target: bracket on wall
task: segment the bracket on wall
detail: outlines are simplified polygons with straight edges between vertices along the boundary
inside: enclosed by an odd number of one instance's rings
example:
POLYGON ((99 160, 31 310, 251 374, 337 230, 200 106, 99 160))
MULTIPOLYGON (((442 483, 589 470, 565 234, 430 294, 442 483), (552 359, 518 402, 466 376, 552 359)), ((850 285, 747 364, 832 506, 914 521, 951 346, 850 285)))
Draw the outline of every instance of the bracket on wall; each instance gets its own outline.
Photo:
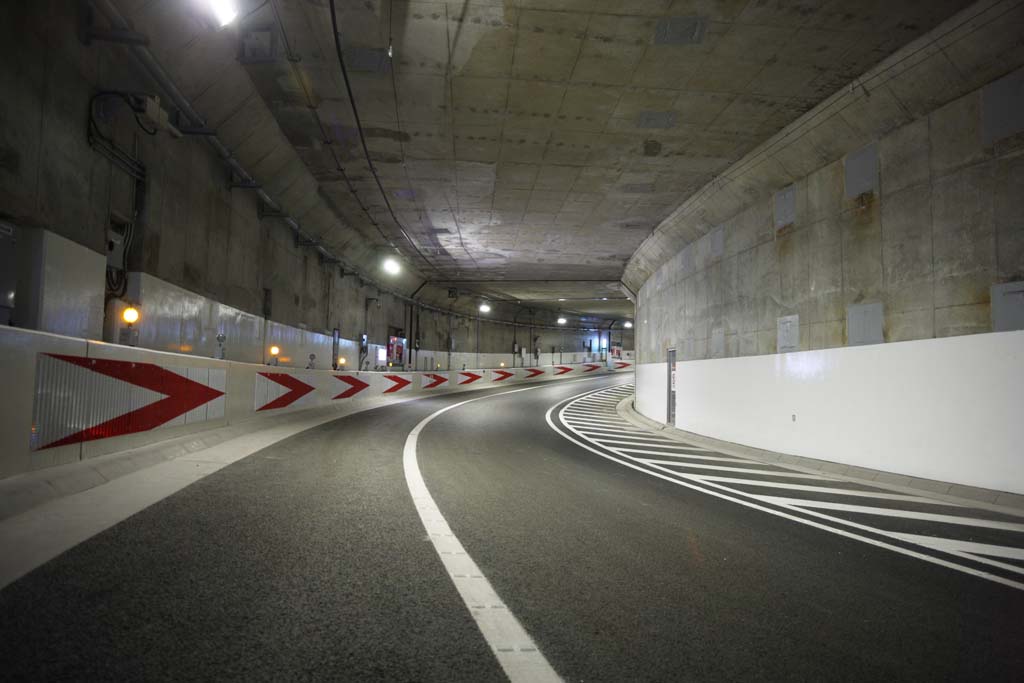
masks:
POLYGON ((257 208, 257 214, 259 219, 283 219, 288 217, 288 215, 281 211, 269 208, 265 202, 259 201, 257 208))
POLYGON ((228 189, 246 189, 257 190, 261 189, 261 185, 250 179, 240 179, 236 174, 233 169, 229 167, 228 172, 228 181, 227 185, 228 189))
MULTIPOLYGON (((296 232, 295 235, 295 247, 317 247, 321 245, 321 240, 314 238, 309 238, 303 237, 300 233, 296 232)), ((322 253, 320 257, 324 257, 322 253)))
POLYGON ((139 32, 127 29, 109 28, 100 28, 95 25, 95 16, 91 4, 85 0, 79 2, 79 19, 78 32, 80 41, 85 45, 91 45, 92 41, 111 42, 128 45, 148 46, 150 41, 147 36, 139 32))
POLYGON ((322 252, 318 252, 319 254, 319 261, 321 265, 335 265, 340 264, 340 260, 336 257, 326 255, 322 252))

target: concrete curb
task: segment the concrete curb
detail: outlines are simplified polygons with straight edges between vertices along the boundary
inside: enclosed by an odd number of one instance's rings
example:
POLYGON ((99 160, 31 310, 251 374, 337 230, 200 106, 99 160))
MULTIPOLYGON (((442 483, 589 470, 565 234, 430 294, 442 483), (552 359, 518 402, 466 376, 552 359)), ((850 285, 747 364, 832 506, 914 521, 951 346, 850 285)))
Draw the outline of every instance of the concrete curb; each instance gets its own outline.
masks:
POLYGON ((627 397, 617 404, 617 412, 621 417, 635 426, 657 432, 661 435, 687 444, 710 448, 723 453, 771 464, 778 464, 809 474, 825 473, 836 478, 887 489, 895 492, 928 497, 959 505, 968 506, 1014 515, 1024 515, 1024 495, 902 475, 889 472, 770 451, 716 439, 678 429, 643 416, 635 410, 632 397, 627 397))

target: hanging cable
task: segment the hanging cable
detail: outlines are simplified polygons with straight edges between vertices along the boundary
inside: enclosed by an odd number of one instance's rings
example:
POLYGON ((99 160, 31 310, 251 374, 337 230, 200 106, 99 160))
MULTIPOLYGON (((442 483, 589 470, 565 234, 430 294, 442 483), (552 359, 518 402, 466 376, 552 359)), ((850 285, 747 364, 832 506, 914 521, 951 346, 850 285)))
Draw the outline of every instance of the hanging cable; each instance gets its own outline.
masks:
MULTIPOLYGON (((347 94, 349 99, 362 149, 372 175, 383 199, 388 212, 403 236, 421 259, 436 272, 440 274, 440 270, 426 257, 403 227, 393 209, 372 161, 358 111, 343 55, 338 28, 336 14, 335 0, 329 0, 331 19, 331 26, 334 39, 335 48, 347 94)), ((391 242, 390 247, 396 247, 391 242)))

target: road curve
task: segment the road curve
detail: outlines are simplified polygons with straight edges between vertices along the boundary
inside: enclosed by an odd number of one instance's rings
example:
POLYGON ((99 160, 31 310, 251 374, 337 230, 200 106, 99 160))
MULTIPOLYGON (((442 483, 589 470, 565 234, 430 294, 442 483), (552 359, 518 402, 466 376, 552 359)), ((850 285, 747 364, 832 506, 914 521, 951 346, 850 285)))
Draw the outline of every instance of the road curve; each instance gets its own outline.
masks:
POLYGON ((225 468, 81 544, 0 591, 0 668, 9 679, 166 679, 503 680, 506 675, 441 561, 408 490, 402 450, 413 427, 438 410, 476 396, 490 396, 438 414, 417 436, 417 461, 425 485, 452 532, 558 674, 566 680, 913 679, 1012 680, 1024 669, 1024 592, 829 533, 648 476, 597 456, 556 433, 544 420, 548 409, 584 391, 623 383, 628 377, 613 376, 522 391, 439 396, 346 417, 288 439, 225 468))

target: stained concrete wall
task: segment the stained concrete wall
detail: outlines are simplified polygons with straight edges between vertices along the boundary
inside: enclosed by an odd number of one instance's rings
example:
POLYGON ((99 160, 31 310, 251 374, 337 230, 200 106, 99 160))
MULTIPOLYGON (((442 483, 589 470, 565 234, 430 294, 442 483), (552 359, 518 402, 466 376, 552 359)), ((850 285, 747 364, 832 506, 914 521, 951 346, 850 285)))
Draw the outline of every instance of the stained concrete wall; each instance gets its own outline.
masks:
MULTIPOLYGON (((776 353, 778 317, 799 314, 799 351, 847 345, 847 306, 878 302, 884 306, 883 337, 888 342, 991 332, 990 285, 1024 279, 1024 133, 993 140, 983 121, 984 99, 992 90, 981 87, 874 141, 876 182, 868 192, 848 193, 850 155, 832 161, 793 183, 795 215, 785 219, 775 197, 757 201, 687 247, 655 272, 640 290, 638 309, 638 361, 663 362, 667 348, 676 347, 680 361, 776 353)), ((1007 78, 1018 84, 1024 76, 1020 70, 1007 78)))

